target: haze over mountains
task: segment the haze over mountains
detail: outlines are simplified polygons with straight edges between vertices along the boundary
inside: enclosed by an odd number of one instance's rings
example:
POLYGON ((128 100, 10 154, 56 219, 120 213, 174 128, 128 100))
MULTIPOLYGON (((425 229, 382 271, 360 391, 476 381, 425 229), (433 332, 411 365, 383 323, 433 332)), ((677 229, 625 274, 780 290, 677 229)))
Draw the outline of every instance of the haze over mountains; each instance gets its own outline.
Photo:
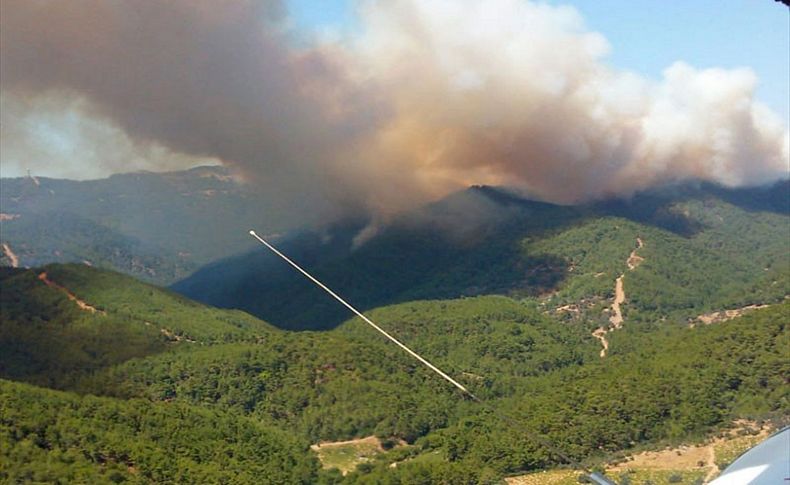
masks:
MULTIPOLYGON (((336 227, 328 243, 316 234, 306 234, 284 242, 281 246, 328 284, 364 309, 402 301, 430 298, 454 298, 484 294, 503 294, 513 296, 540 296, 558 292, 557 298, 592 296, 603 299, 610 297, 613 277, 622 271, 627 254, 639 238, 650 242, 642 252, 647 260, 636 289, 645 293, 629 296, 667 315, 679 310, 703 312, 738 294, 748 299, 742 289, 760 286, 750 294, 767 296, 775 279, 781 279, 790 262, 787 255, 788 185, 785 181, 768 189, 728 190, 708 185, 676 187, 639 195, 627 201, 617 200, 578 206, 560 206, 521 199, 495 188, 475 187, 399 217, 362 245, 355 248, 352 239, 358 227, 336 227), (677 280, 681 271, 689 279, 677 280)), ((255 248, 251 253, 216 262, 175 284, 173 288, 193 298, 223 307, 241 308, 285 328, 322 328, 345 319, 345 310, 299 277, 266 251, 255 248)))
MULTIPOLYGON (((251 228, 274 239, 287 252, 365 308, 418 298, 451 298, 481 294, 539 295, 553 292, 579 278, 574 269, 588 253, 606 250, 613 258, 595 267, 594 274, 606 270, 611 276, 623 263, 610 245, 633 246, 636 236, 665 239, 663 246, 646 248, 645 252, 666 251, 666 258, 681 250, 691 255, 682 262, 693 274, 707 274, 708 284, 729 286, 727 273, 740 272, 739 284, 762 284, 787 263, 784 243, 790 204, 787 181, 760 188, 727 189, 708 184, 680 184, 641 193, 632 197, 573 206, 562 206, 528 200, 503 189, 472 187, 414 211, 404 213, 369 233, 369 221, 363 217, 293 230, 295 223, 249 186, 233 179, 223 167, 204 167, 184 172, 123 174, 100 180, 79 182, 41 178, 1 179, 3 262, 9 266, 12 253, 18 266, 34 266, 55 262, 79 262, 112 269, 173 288, 193 298, 218 306, 243 309, 289 328, 320 328, 344 320, 344 310, 304 283, 277 260, 257 247, 246 233, 251 228), (585 231, 606 242, 578 241, 586 247, 571 255, 552 246, 585 231), (292 321, 288 315, 310 307, 321 320, 308 323, 306 313, 292 321)), ((710 308, 704 298, 696 306, 710 308)))
MULTIPOLYGON (((95 181, 74 181, 44 178, 0 179, 0 202, 4 214, 2 222, 3 241, 15 255, 20 266, 34 266, 52 262, 84 262, 118 270, 159 284, 168 284, 186 276, 199 267, 218 258, 232 255, 249 247, 247 232, 252 225, 264 233, 277 232, 294 227, 294 222, 285 218, 277 203, 237 182, 221 167, 202 167, 183 172, 122 174, 95 181)), ((5 250, 4 262, 11 263, 5 250)))

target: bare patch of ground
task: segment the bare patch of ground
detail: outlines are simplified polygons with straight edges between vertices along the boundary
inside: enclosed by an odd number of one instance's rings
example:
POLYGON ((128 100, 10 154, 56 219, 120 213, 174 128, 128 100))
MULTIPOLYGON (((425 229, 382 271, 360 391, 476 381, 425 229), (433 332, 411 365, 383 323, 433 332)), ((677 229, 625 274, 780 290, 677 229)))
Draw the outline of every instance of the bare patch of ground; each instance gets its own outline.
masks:
POLYGON ((6 243, 2 243, 2 247, 4 254, 9 258, 12 268, 19 268, 19 260, 16 254, 12 250, 10 246, 6 243))
MULTIPOLYGON (((607 472, 616 473, 627 469, 680 470, 705 469, 704 482, 709 482, 720 473, 719 463, 722 462, 720 455, 724 454, 737 456, 768 436, 771 431, 771 427, 744 420, 734 422, 733 428, 701 444, 683 446, 656 451, 649 451, 630 456, 627 461, 607 468, 607 472)), ((729 462, 732 458, 723 461, 729 462)))
POLYGON ((572 470, 546 470, 529 474, 506 478, 505 480, 508 485, 563 485, 567 483, 579 484, 578 478, 582 473, 572 470))
POLYGON ((606 353, 609 347, 608 341, 606 338, 607 329, 600 327, 594 331, 593 331, 592 335, 601 342, 602 348, 600 352, 600 357, 602 358, 606 356, 606 353))
POLYGON ((685 446, 657 451, 651 451, 640 453, 629 458, 630 459, 626 462, 606 469, 613 472, 622 471, 630 468, 635 469, 665 469, 669 470, 684 469, 704 467, 715 467, 713 449, 711 445, 697 445, 693 446, 685 446))
MULTIPOLYGON (((733 427, 702 443, 639 453, 605 467, 605 474, 619 484, 626 476, 632 484, 650 482, 659 485, 674 483, 699 483, 700 478, 704 483, 710 482, 730 463, 741 454, 763 440, 775 430, 772 425, 762 425, 752 421, 738 420, 733 423, 733 427)), ((574 485, 579 483, 580 471, 558 469, 541 471, 519 476, 505 478, 508 485, 540 485, 544 484, 565 485, 574 485)))
POLYGON ((562 312, 572 312, 577 314, 580 313, 580 309, 579 309, 578 305, 572 304, 567 305, 561 306, 555 309, 555 312, 559 313, 562 312))
MULTIPOLYGON (((191 343, 195 343, 195 340, 184 336, 178 335, 171 331, 165 328, 160 328, 160 332, 168 338, 168 340, 177 342, 184 341, 191 343)), ((150 325, 148 322, 145 323, 150 325)))
POLYGON ((707 483, 711 481, 714 477, 718 475, 721 471, 717 465, 715 457, 715 450, 714 446, 707 446, 707 454, 705 463, 708 469, 708 471, 703 480, 707 483))
POLYGON ((719 323, 739 317, 751 311, 768 307, 770 305, 749 305, 741 308, 725 310, 704 314, 697 317, 694 321, 690 322, 690 326, 694 328, 696 321, 705 325, 719 323))
POLYGON ((360 464, 369 461, 375 456, 384 451, 380 439, 374 436, 365 437, 365 438, 336 442, 322 442, 317 444, 311 445, 310 449, 318 454, 318 457, 325 469, 337 468, 344 475, 354 470, 360 464))
POLYGON ((9 221, 20 218, 20 214, 14 214, 0 213, 0 221, 9 221))

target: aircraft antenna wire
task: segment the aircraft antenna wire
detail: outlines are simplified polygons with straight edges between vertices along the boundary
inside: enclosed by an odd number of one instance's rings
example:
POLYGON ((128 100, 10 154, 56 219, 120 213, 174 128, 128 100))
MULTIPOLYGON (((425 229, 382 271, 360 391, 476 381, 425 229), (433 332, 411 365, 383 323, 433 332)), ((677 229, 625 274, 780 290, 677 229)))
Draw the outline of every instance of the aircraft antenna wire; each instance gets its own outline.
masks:
MULTIPOLYGON (((359 317, 366 323, 455 387, 460 390, 463 394, 487 409, 508 425, 525 429, 524 425, 510 415, 506 414, 479 398, 463 385, 458 382, 436 366, 391 335, 329 288, 268 242, 258 235, 254 230, 249 230, 250 235, 310 280, 359 317)), ((584 471, 593 482, 603 485, 614 485, 609 480, 597 473, 589 470, 580 463, 559 450, 545 439, 532 433, 526 432, 531 439, 578 469, 584 471)))

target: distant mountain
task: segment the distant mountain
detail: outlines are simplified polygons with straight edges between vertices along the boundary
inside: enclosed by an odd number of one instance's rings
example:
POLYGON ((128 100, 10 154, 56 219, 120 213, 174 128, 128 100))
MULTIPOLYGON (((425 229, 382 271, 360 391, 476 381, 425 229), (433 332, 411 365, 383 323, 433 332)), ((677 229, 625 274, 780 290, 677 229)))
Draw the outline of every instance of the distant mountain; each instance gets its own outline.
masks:
POLYGON ((11 266, 34 266, 56 262, 84 262, 130 274, 150 282, 167 284, 184 277, 208 262, 237 253, 249 247, 249 227, 273 232, 290 223, 280 210, 231 176, 224 167, 200 167, 188 171, 165 173, 134 173, 115 175, 102 180, 74 181, 35 177, 0 179, 0 242, 4 244, 0 263, 11 266))
MULTIPOLYGON (((400 217, 380 229, 360 247, 353 244, 361 225, 339 226, 323 234, 306 233, 279 242, 281 249, 350 301, 364 309, 410 300, 496 294, 515 296, 550 296, 554 307, 583 302, 586 309, 614 298, 616 277, 624 273, 630 253, 641 239, 646 245, 640 254, 646 263, 626 277, 630 304, 626 311, 638 319, 641 311, 647 321, 656 316, 681 321, 708 310, 779 300, 790 292, 788 237, 790 225, 790 185, 785 181, 769 187, 735 190, 704 184, 675 186, 638 194, 627 200, 613 200, 579 206, 561 206, 527 200, 509 192, 489 187, 473 187, 400 217)), ((215 262, 173 285, 173 289, 189 297, 220 307, 243 309, 286 329, 328 329, 348 318, 348 312, 261 246, 250 252, 215 262)))

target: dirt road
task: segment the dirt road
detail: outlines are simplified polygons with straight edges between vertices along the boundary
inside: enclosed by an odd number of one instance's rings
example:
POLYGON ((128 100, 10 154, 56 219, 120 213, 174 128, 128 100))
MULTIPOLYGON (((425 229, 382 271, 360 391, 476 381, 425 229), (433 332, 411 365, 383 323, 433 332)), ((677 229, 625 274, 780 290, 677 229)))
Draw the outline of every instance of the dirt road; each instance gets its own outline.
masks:
MULTIPOLYGON (((609 318, 609 327, 600 327, 591 334, 601 342, 603 348, 600 354, 601 358, 605 357, 610 344, 605 337, 607 332, 621 328, 624 321, 621 306, 626 301, 626 296, 624 288, 624 281, 625 272, 615 280, 615 296, 611 308, 611 314, 609 318)), ((636 237, 637 246, 629 255, 626 261, 628 271, 632 271, 638 267, 645 259, 636 253, 644 247, 644 242, 640 237, 636 237)))
POLYGON ((600 352, 600 356, 601 358, 605 357, 609 346, 608 340, 606 338, 607 329, 600 327, 594 331, 593 331, 592 335, 600 341, 603 348, 600 352))
POLYGON ((622 327, 623 319, 621 308, 621 304, 625 302, 625 293, 623 287, 623 279, 624 275, 622 275, 616 279, 615 286, 615 297, 611 308, 612 310, 612 314, 609 319, 610 323, 613 328, 618 329, 622 327))
POLYGON ((98 310, 84 301, 78 298, 66 288, 54 282, 48 278, 47 272, 43 272, 38 275, 38 279, 40 280, 48 286, 62 292, 67 296, 69 300, 73 301, 83 310, 95 313, 105 314, 105 312, 98 310))

